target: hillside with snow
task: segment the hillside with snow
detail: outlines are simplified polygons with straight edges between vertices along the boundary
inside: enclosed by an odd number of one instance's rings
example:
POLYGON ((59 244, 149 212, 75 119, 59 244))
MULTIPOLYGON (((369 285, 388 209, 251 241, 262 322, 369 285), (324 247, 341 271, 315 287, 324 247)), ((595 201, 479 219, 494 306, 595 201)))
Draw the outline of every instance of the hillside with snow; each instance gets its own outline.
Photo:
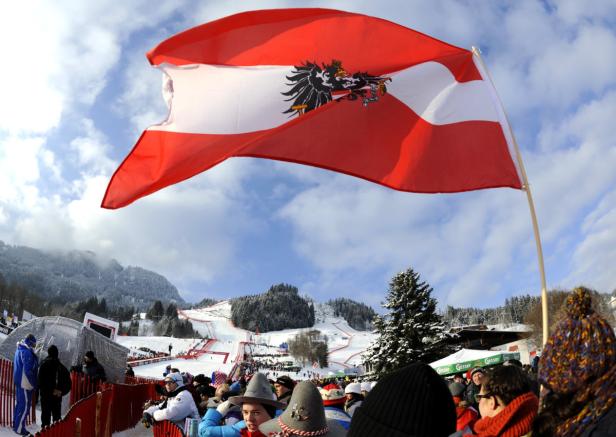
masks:
MULTIPOLYGON (((180 339, 165 337, 118 337, 117 341, 138 354, 139 348, 147 348, 154 351, 167 352, 170 343, 174 358, 134 367, 135 375, 160 378, 167 364, 195 375, 201 373, 209 375, 214 371, 221 371, 230 375, 243 359, 245 354, 256 355, 274 355, 269 359, 302 367, 300 363, 295 363, 292 357, 282 353, 279 347, 304 329, 290 329, 259 334, 236 327, 231 323, 231 305, 229 301, 224 301, 205 308, 179 311, 179 317, 191 321, 194 328, 205 339, 180 339)), ((315 324, 312 329, 318 330, 327 337, 329 353, 329 368, 316 369, 309 365, 297 372, 282 372, 301 379, 308 371, 323 375, 351 368, 361 363, 361 357, 375 336, 370 332, 358 331, 350 327, 344 319, 334 316, 331 307, 325 304, 315 304, 315 324)))

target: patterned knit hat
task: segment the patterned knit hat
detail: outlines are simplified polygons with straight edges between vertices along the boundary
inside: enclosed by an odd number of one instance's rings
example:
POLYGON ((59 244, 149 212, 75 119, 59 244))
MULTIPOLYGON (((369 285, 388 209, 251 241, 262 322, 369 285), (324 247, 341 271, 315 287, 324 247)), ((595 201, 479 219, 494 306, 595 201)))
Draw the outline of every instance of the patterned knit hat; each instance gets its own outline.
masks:
POLYGON ((448 436, 456 431, 456 412, 452 397, 444 380, 428 364, 416 362, 383 378, 373 389, 361 406, 356 409, 352 419, 348 437, 373 437, 377 436, 398 437, 444 437, 448 436))
POLYGON ((332 383, 325 386, 319 389, 323 402, 323 406, 339 406, 344 405, 346 399, 344 391, 337 385, 332 383))
POLYGON ((567 299, 566 304, 567 317, 559 323, 548 340, 540 357, 538 377, 540 382, 550 388, 553 392, 564 394, 576 392, 587 385, 591 381, 604 374, 616 364, 616 338, 612 328, 607 321, 593 311, 591 296, 588 289, 579 286, 567 299))

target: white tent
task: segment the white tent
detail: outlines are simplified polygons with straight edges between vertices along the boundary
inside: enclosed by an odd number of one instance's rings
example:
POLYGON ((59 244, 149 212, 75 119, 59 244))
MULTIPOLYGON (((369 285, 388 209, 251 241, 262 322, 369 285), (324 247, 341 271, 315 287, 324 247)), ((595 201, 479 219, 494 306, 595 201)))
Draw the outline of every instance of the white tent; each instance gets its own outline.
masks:
POLYGON ((474 367, 486 367, 502 363, 510 359, 520 359, 520 354, 516 352, 495 351, 487 350, 483 350, 461 349, 461 350, 449 356, 429 364, 440 374, 444 376, 464 372, 474 367))

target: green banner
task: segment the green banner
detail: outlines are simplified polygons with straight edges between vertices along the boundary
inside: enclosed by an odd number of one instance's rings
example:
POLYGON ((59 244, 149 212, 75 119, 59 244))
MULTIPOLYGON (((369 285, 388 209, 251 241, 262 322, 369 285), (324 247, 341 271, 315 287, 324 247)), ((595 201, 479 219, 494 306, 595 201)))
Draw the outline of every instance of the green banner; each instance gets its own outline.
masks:
POLYGON ((436 367, 435 369, 438 374, 444 376, 466 372, 466 371, 475 367, 486 367, 500 364, 510 359, 520 359, 520 353, 518 352, 509 353, 505 352, 498 352, 493 356, 480 359, 468 361, 442 366, 436 367))

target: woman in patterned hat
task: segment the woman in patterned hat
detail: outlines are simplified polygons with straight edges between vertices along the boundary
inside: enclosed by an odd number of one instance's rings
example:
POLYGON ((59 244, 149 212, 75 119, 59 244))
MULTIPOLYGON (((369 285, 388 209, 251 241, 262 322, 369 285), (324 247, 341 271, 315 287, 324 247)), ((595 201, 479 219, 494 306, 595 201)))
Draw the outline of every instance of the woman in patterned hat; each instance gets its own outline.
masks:
POLYGON ((346 436, 346 431, 336 420, 326 419, 321 396, 316 387, 309 381, 303 381, 296 385, 291 398, 286 409, 282 415, 277 418, 268 421, 262 424, 259 428, 262 434, 268 437, 342 437, 346 436))
POLYGON ((546 390, 542 397, 542 406, 533 426, 533 437, 555 436, 572 437, 576 436, 591 437, 616 436, 616 337, 610 324, 593 310, 590 290, 578 286, 567 299, 566 306, 567 317, 558 324, 548 340, 540 357, 538 379, 546 390))

